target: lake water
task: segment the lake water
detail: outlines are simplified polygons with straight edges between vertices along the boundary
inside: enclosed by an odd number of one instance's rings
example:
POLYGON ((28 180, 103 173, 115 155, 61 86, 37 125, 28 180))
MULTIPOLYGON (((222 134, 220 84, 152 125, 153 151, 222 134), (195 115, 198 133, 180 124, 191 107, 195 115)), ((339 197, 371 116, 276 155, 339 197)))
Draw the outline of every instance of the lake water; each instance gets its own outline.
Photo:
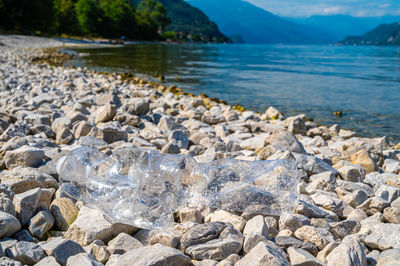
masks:
POLYGON ((304 113, 314 118, 316 122, 329 125, 337 123, 344 128, 354 130, 363 136, 389 136, 396 142, 400 141, 400 48, 390 47, 315 46, 226 44, 205 45, 137 44, 121 47, 99 48, 81 48, 76 50, 85 55, 69 63, 78 66, 84 66, 101 71, 118 71, 149 75, 164 75, 166 84, 178 85, 186 91, 196 94, 205 93, 210 96, 226 100, 230 104, 241 104, 247 108, 261 112, 271 105, 288 115, 304 113), (331 113, 338 110, 343 111, 343 118, 336 117, 331 113))

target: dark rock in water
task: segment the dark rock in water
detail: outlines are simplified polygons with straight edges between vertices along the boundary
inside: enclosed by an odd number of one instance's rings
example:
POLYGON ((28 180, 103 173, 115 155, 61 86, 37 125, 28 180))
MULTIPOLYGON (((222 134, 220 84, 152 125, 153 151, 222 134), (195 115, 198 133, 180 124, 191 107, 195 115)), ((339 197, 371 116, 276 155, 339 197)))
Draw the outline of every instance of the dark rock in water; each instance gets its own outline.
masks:
POLYGON ((341 111, 334 111, 333 114, 338 117, 342 117, 343 116, 343 112, 341 111))

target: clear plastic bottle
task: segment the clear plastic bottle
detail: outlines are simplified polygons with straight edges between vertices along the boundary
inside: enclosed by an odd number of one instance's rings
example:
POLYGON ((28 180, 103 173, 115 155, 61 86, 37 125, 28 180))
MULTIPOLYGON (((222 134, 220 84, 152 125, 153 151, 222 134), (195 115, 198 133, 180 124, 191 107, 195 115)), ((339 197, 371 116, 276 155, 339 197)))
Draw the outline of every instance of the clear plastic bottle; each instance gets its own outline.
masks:
POLYGON ((189 204, 201 205, 234 211, 255 211, 259 213, 276 215, 293 210, 297 199, 296 187, 301 178, 296 169, 294 163, 287 161, 259 161, 251 162, 229 159, 219 160, 206 164, 198 164, 192 157, 179 155, 163 155, 153 150, 141 149, 129 149, 117 150, 110 157, 95 149, 82 147, 73 151, 68 155, 60 159, 57 166, 62 189, 73 198, 80 199, 85 203, 101 210, 119 222, 131 224, 143 228, 161 227, 173 222, 173 213, 183 208, 189 204))

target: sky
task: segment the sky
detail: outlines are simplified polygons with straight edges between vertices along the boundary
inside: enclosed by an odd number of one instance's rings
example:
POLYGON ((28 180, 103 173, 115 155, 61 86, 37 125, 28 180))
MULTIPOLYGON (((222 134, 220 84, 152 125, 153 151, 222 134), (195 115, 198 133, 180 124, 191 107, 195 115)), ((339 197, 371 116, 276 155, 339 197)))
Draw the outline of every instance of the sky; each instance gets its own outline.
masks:
POLYGON ((278 15, 286 17, 307 17, 313 15, 324 15, 345 14, 360 17, 374 17, 388 15, 400 15, 400 0, 245 0, 278 15))

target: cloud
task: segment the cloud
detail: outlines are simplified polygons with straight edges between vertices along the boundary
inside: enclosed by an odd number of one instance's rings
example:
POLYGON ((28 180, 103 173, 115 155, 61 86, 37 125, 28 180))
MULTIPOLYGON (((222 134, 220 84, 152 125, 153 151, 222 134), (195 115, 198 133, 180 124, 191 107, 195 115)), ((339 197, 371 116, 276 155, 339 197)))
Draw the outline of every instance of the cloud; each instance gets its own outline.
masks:
POLYGON ((278 15, 290 17, 305 17, 317 14, 327 15, 340 14, 344 14, 362 17, 369 17, 388 15, 398 15, 400 12, 400 0, 387 0, 383 1, 377 0, 278 0, 245 0, 278 15))

